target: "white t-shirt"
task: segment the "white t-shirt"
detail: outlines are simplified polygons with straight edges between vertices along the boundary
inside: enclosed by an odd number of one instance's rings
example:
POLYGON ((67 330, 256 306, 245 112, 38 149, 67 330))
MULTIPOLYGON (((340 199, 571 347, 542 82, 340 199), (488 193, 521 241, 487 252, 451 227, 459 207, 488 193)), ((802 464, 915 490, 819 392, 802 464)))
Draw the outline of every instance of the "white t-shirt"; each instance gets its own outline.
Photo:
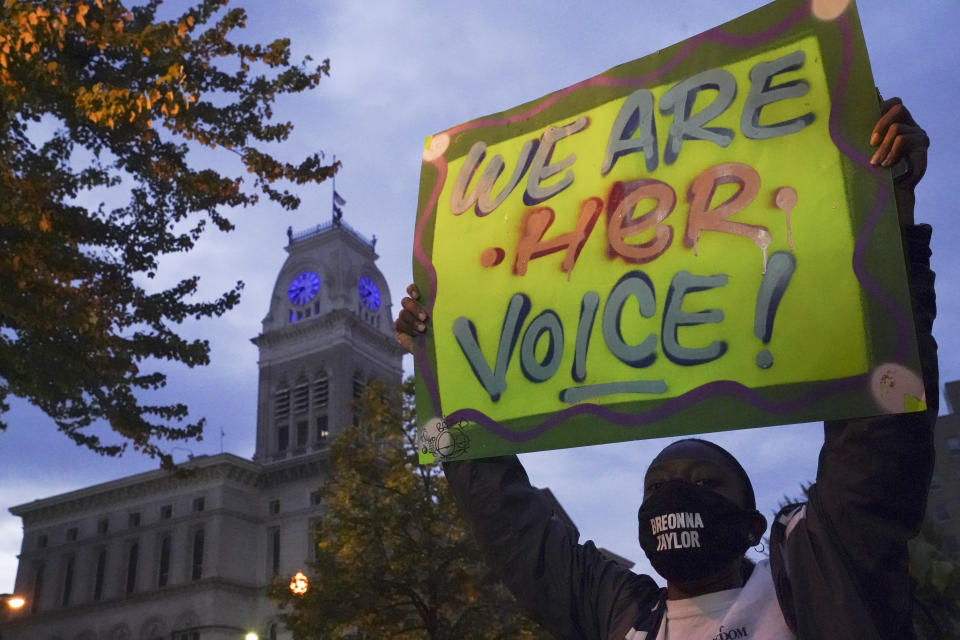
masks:
POLYGON ((747 583, 741 588, 727 590, 681 600, 667 600, 667 610, 655 640, 794 640, 795 636, 787 626, 779 606, 772 579, 768 560, 763 560, 756 565, 747 583))

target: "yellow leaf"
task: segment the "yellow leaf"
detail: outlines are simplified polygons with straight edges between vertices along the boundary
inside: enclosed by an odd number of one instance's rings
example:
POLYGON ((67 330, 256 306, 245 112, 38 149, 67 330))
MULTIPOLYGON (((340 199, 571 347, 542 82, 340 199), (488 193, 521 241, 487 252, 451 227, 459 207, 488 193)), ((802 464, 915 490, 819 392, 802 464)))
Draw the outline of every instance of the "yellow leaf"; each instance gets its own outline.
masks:
POLYGON ((41 231, 49 231, 52 227, 52 226, 48 217, 46 214, 43 214, 40 220, 38 225, 41 231))
POLYGON ((85 16, 88 12, 90 7, 85 4, 81 3, 77 5, 77 10, 76 21, 83 26, 86 27, 85 16))
POLYGON ((37 12, 30 12, 32 13, 28 14, 28 19, 31 25, 35 25, 34 26, 38 24, 38 17, 36 13, 37 12))

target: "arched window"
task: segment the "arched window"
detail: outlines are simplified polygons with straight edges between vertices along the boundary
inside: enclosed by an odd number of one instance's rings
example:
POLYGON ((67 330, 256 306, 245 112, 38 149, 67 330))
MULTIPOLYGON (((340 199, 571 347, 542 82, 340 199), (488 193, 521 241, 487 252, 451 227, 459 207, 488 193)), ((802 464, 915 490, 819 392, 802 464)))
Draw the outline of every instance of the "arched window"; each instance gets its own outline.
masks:
POLYGON ((270 531, 271 543, 271 559, 271 572, 273 576, 279 575, 280 569, 281 537, 279 528, 275 528, 270 531))
POLYGON ((353 377, 353 386, 352 388, 354 400, 359 400, 361 397, 365 387, 365 379, 363 373, 359 371, 356 371, 353 377))
POLYGON ((282 385, 274 392, 274 423, 276 427, 276 439, 275 444, 277 452, 285 452, 289 446, 290 434, 289 426, 291 409, 291 393, 285 382, 280 384, 282 385))
POLYGON ((101 600, 103 596, 105 573, 107 553, 105 549, 101 549, 97 556, 94 580, 94 585, 93 600, 97 601, 101 600))
POLYGON ((143 623, 140 629, 139 636, 139 640, 168 640, 170 637, 166 630, 166 626, 162 618, 158 617, 152 617, 143 623))
POLYGON ((114 626, 108 636, 109 640, 129 640, 132 638, 132 634, 129 628, 126 624, 121 623, 114 626))
POLYGON ((326 373, 322 371, 314 378, 313 385, 313 395, 312 393, 313 409, 316 411, 326 409, 329 403, 329 379, 326 373))
POLYGON ((307 413, 309 406, 309 386, 308 382, 304 377, 303 379, 298 380, 293 395, 293 411, 295 415, 303 414, 307 413))
POLYGON ((45 568, 45 563, 40 562, 35 565, 33 595, 31 605, 31 612, 37 612, 39 609, 39 604, 42 597, 45 568))
POLYGON ((160 548, 160 553, 158 569, 158 587, 163 587, 167 585, 169 581, 169 576, 171 552, 171 536, 167 534, 162 537, 160 548))
POLYGON ((204 529, 199 529, 194 533, 193 540, 191 571, 191 580, 199 580, 202 578, 203 570, 204 541, 204 529))
POLYGON ((361 413, 360 401, 365 387, 365 380, 363 375, 359 370, 354 374, 352 383, 353 403, 353 425, 357 427, 360 423, 361 413))
POLYGON ((74 576, 75 560, 75 554, 71 554, 65 558, 64 580, 61 601, 61 606, 65 607, 69 605, 71 600, 74 576))
POLYGON ((277 422, 285 421, 289 418, 290 412, 290 390, 285 386, 276 390, 274 396, 274 417, 277 422))
POLYGON ((133 542, 128 549, 127 564, 127 568, 126 585, 125 590, 127 594, 133 593, 136 588, 136 584, 138 563, 139 547, 138 542, 133 542))

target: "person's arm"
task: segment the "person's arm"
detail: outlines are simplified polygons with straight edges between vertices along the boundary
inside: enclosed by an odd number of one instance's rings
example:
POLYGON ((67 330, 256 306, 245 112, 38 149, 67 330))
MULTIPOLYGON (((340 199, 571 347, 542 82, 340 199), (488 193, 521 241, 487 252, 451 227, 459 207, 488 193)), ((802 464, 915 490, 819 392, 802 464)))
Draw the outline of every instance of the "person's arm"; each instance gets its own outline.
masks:
POLYGON ((554 514, 552 505, 540 489, 532 487, 523 468, 515 455, 495 458, 444 463, 444 470, 456 498, 491 566, 530 615, 558 638, 622 638, 637 619, 642 606, 651 607, 658 599, 660 588, 647 576, 639 576, 603 557, 593 543, 578 544, 578 532, 554 514))
MULTIPOLYGON (((577 531, 555 515, 551 503, 541 491, 530 484, 526 472, 516 456, 446 462, 443 468, 453 493, 491 567, 530 615, 558 638, 622 639, 637 620, 642 607, 653 608, 661 589, 647 576, 639 576, 603 557, 592 542, 580 545, 577 531)), ((411 284, 395 324, 398 339, 408 351, 413 349, 415 337, 428 331, 429 317, 419 302, 419 291, 411 284)))
MULTIPOLYGON (((819 556, 823 566, 815 570, 828 575, 850 575, 870 618, 881 637, 895 637, 911 628, 911 588, 907 565, 907 541, 916 534, 923 519, 934 456, 932 430, 937 416, 939 392, 936 344, 931 334, 935 310, 934 275, 929 266, 931 227, 913 224, 913 190, 926 168, 927 137, 897 98, 883 104, 883 114, 870 141, 878 148, 872 160, 877 165, 891 167, 907 157, 910 171, 895 182, 906 256, 910 292, 920 356, 927 409, 921 412, 825 422, 825 442, 820 454, 817 481, 811 489, 806 512, 805 535, 795 546, 808 548, 806 555, 795 550, 787 555, 791 573, 802 574, 809 572, 810 556, 829 546, 837 551, 819 556)), ((801 599, 796 582, 791 575, 796 599, 801 599)))

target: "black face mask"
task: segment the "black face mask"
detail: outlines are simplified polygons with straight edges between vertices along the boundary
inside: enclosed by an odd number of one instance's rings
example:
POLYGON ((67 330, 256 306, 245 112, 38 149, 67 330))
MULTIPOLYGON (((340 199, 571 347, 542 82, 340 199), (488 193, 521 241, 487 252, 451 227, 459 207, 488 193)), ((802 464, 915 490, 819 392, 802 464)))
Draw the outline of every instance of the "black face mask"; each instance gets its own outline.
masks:
POLYGON ((708 576, 738 557, 743 556, 750 544, 749 521, 759 512, 742 508, 717 493, 683 480, 671 480, 662 484, 648 496, 639 509, 639 542, 655 570, 667 580, 688 580, 708 576))

